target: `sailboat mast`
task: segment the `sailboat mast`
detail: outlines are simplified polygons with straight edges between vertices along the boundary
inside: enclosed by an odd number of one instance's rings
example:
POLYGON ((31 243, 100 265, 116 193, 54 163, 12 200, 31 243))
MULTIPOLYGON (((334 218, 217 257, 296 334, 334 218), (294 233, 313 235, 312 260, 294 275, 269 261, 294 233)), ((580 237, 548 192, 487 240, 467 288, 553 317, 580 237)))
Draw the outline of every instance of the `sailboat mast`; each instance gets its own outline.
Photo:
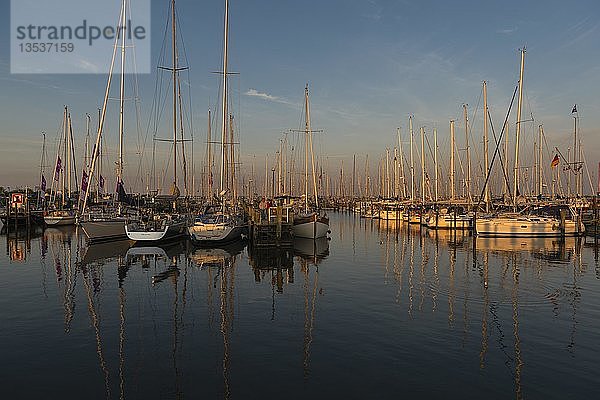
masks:
MULTIPOLYGON (((42 131, 42 135, 43 139, 42 144, 42 155, 40 158, 40 192, 42 192, 42 199, 46 200, 46 183, 44 183, 45 178, 44 177, 44 169, 46 165, 46 132, 42 131), (42 187, 43 185, 43 189, 42 191, 42 187)), ((38 196, 38 202, 37 204, 39 208, 40 202, 40 196, 38 196)))
POLYGON ((173 183, 172 194, 176 194, 177 182, 177 87, 178 89, 177 82, 178 77, 177 62, 176 25, 175 0, 171 0, 171 7, 172 29, 172 64, 173 102, 172 107, 173 129, 173 183))
POLYGON ((310 150, 311 156, 312 176, 313 184, 314 196, 315 206, 317 210, 319 209, 318 198, 317 186, 315 165, 314 154, 313 141, 313 137, 310 122, 310 111, 308 95, 308 84, 306 87, 306 116, 307 120, 306 123, 309 141, 310 150))
POLYGON ((451 200, 454 201, 455 199, 455 121, 451 119, 450 124, 451 143, 450 162, 450 182, 451 200))
POLYGON ((123 179, 123 147, 124 125, 124 96, 125 74, 125 62, 126 54, 125 50, 126 36, 127 14, 126 0, 124 0, 122 4, 121 20, 119 25, 119 29, 121 37, 121 74, 120 78, 119 117, 119 151, 118 158, 117 179, 122 185, 123 179))
POLYGON ((415 198, 415 187, 414 166, 414 158, 413 143, 414 139, 413 136, 413 129, 412 116, 410 116, 409 119, 410 146, 410 159, 411 181, 411 202, 414 202, 415 198))
POLYGON ((467 173, 465 182, 465 186, 467 193, 467 197, 470 203, 471 197, 471 160, 470 151, 469 138, 468 121, 468 117, 467 104, 463 104, 463 108, 465 127, 465 137, 466 149, 467 169, 467 173))
POLYGON ((435 184, 435 201, 437 204, 438 198, 438 155, 437 134, 437 129, 434 128, 433 133, 434 131, 434 164, 435 172, 434 176, 435 184))
MULTIPOLYGON (((63 163, 68 163, 67 146, 68 141, 67 139, 67 135, 68 123, 67 119, 68 111, 66 105, 64 110, 63 129, 63 163)), ((61 178, 62 178, 61 182, 62 182, 61 188, 62 200, 62 204, 64 207, 66 199, 65 197, 66 185, 66 179, 65 168, 63 168, 63 172, 61 178)))
POLYGON ((404 158, 401 138, 400 129, 401 128, 397 128, 397 137, 399 146, 399 150, 400 154, 399 153, 400 173, 400 183, 402 186, 402 196, 404 200, 406 197, 406 188, 405 175, 403 159, 404 158))
POLYGON ((421 140, 421 173, 422 171, 421 178, 421 187, 422 201, 422 205, 426 204, 425 203, 425 186, 426 182, 425 177, 425 160, 424 133, 424 128, 422 127, 420 128, 421 140))
POLYGON ((543 162, 542 158, 543 158, 542 146, 543 134, 543 125, 539 125, 538 154, 538 196, 541 196, 543 193, 543 175, 542 170, 543 162))
POLYGON ((221 152, 220 183, 220 191, 222 192, 225 188, 225 162, 227 154, 226 148, 227 136, 227 117, 228 113, 227 108, 227 77, 228 55, 228 12, 229 0, 225 0, 224 31, 223 67, 222 74, 223 74, 222 87, 222 117, 221 148, 221 152))
POLYGON ((485 176, 484 176, 486 184, 485 185, 484 199, 486 206, 486 212, 489 212, 490 200, 490 193, 488 180, 489 170, 489 151, 488 128, 488 114, 487 91, 487 82, 483 80, 483 89, 484 111, 484 139, 483 137, 484 145, 484 166, 485 176))
POLYGON ((308 97, 308 83, 305 88, 305 164, 304 173, 305 177, 304 181, 305 185, 305 212, 308 213, 308 154, 309 138, 308 140, 309 132, 309 113, 308 108, 309 104, 308 97))
POLYGON ((517 197, 519 192, 518 188, 519 184, 519 142, 520 134, 521 114, 522 110, 523 90, 524 61, 525 59, 525 47, 521 51, 520 73, 519 78, 519 94, 517 112, 516 130, 515 147, 514 175, 513 201, 513 205, 516 211, 517 197))
POLYGON ((211 117, 211 111, 209 108, 208 113, 208 120, 207 143, 207 167, 206 169, 207 177, 206 177, 208 185, 207 184, 208 192, 207 198, 212 198, 213 189, 212 168, 212 142, 211 135, 212 137, 211 117))
MULTIPOLYGON (((102 108, 99 113, 98 129, 92 159, 90 170, 90 176, 87 178, 91 181, 95 172, 96 162, 100 153, 100 149, 102 136, 102 132, 106 115, 107 104, 109 97, 110 89, 118 44, 118 35, 115 35, 115 43, 113 49, 105 93, 102 108)), ((91 186, 89 184, 86 189, 83 204, 81 210, 82 214, 85 211, 91 186)), ((123 0, 120 18, 122 22, 124 15, 123 11, 125 8, 125 4, 127 0, 123 0)), ((100 157, 99 175, 101 179, 102 167, 102 161, 100 157)), ((100 179, 98 181, 100 184, 100 179)))

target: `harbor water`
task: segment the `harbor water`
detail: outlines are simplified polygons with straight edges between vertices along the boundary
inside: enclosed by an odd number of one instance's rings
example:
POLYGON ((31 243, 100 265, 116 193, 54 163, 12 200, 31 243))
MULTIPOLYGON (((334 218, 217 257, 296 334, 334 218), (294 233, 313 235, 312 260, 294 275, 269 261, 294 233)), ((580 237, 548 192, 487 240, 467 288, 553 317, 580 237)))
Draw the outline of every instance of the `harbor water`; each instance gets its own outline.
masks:
POLYGON ((234 399, 381 398, 554 399, 595 397, 600 386, 600 278, 599 251, 591 239, 484 239, 340 213, 331 213, 331 240, 296 240, 292 249, 252 249, 243 244, 216 249, 195 248, 183 240, 166 246, 143 248, 120 242, 88 246, 77 228, 55 228, 34 232, 4 233, 0 238, 0 345, 3 398, 109 399, 114 398, 218 398, 234 399))

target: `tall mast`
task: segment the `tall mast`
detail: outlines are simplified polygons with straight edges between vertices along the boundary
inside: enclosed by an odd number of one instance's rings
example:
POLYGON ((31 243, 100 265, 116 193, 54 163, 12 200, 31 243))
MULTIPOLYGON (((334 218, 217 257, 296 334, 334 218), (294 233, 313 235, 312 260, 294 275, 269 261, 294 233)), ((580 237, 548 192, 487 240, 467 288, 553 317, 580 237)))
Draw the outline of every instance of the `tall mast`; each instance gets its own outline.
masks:
POLYGON ((309 142, 308 138, 309 134, 309 112, 308 105, 309 107, 308 92, 308 83, 305 88, 305 156, 304 175, 305 190, 304 195, 305 193, 305 212, 308 213, 308 150, 309 142))
MULTIPOLYGON (((505 131, 504 140, 504 171, 508 171, 508 147, 509 127, 510 125, 507 120, 504 127, 505 131)), ((507 179, 506 177, 503 177, 502 182, 503 180, 503 195, 505 199, 507 199, 509 195, 509 191, 507 179)))
POLYGON ((415 198, 415 188, 414 165, 414 161, 413 140, 414 140, 412 119, 412 114, 409 118, 409 122, 410 144, 410 158, 411 180, 411 202, 414 202, 415 198))
POLYGON ((519 93, 517 113, 516 129, 515 148, 514 175, 513 201, 513 205, 516 211, 519 181, 519 147, 520 129, 522 108, 523 92, 524 58, 525 60, 525 47, 521 51, 520 73, 519 78, 519 93))
POLYGON ((353 154, 353 164, 352 183, 352 198, 354 201, 355 195, 355 186, 356 168, 356 154, 353 154))
POLYGON ((67 164, 67 194, 69 199, 72 192, 72 177, 74 164, 73 143, 72 126, 70 113, 68 113, 67 120, 68 120, 67 143, 66 142, 68 159, 67 164))
POLYGON ((398 198, 399 192, 398 179, 399 181, 398 172, 398 148, 394 146, 393 170, 393 196, 396 200, 398 198))
POLYGON ((437 129, 434 128, 433 133, 434 131, 434 164, 435 172, 434 176, 435 184, 435 201, 437 204, 438 198, 438 155, 437 134, 437 129))
POLYGON ((175 0, 171 0, 171 7, 172 29, 172 72, 173 94, 172 114, 173 122, 173 185, 171 194, 175 195, 177 191, 177 98, 178 66, 176 38, 176 23, 175 4, 175 0))
POLYGON ((403 199, 407 198, 406 197, 406 191, 405 176, 404 172, 403 155, 402 140, 401 142, 400 128, 397 128, 397 133, 399 146, 400 156, 399 154, 400 170, 400 174, 401 174, 400 178, 402 187, 402 191, 403 199))
POLYGON ((207 197, 212 198, 213 189, 212 162, 212 144, 211 139, 212 131, 211 122, 211 111, 209 108, 208 113, 208 120, 207 143, 207 167, 206 171, 207 175, 208 189, 208 193, 207 197))
POLYGON ((68 156, 67 152, 68 144, 67 134, 68 128, 68 111, 66 105, 64 110, 63 131, 63 146, 64 144, 63 153, 63 161, 62 163, 65 167, 63 167, 62 180, 61 190, 62 194, 62 206, 64 206, 66 201, 66 195, 65 197, 66 188, 66 166, 68 162, 68 156))
POLYGON ((538 196, 541 196, 543 193, 543 175, 542 171, 543 159, 542 161, 543 155, 542 149, 543 131, 543 126, 539 124, 538 155, 538 171, 537 169, 538 175, 538 196))
POLYGON ((365 197, 368 198, 369 198, 370 194, 369 181, 369 157, 367 153, 365 160, 365 197))
POLYGON ((465 128, 465 137, 466 149, 467 169, 467 173, 465 182, 465 186, 467 193, 467 197, 470 203, 471 197, 471 164, 470 149, 469 140, 468 119, 467 104, 463 104, 463 108, 465 128))
POLYGON ((126 6, 127 0, 123 0, 122 5, 121 17, 122 17, 119 25, 121 37, 121 71, 120 82, 119 113, 119 148, 117 172, 117 181, 122 184, 123 178, 123 147, 124 125, 124 102, 125 68, 125 58, 126 53, 125 51, 126 47, 125 46, 127 34, 125 33, 127 22, 127 8, 126 6))
POLYGON ((384 178, 384 194, 386 198, 390 198, 390 176, 389 171, 390 157, 390 153, 389 148, 386 147, 386 157, 385 161, 384 178))
POLYGON ((455 121, 451 119, 450 124, 451 143, 450 160, 450 182, 451 200, 454 201, 455 199, 455 121))
MULTIPOLYGON (((579 161, 578 157, 577 144, 578 146, 577 137, 577 127, 578 117, 577 113, 573 116, 574 122, 574 131, 573 154, 573 162, 571 170, 575 172, 575 188, 574 192, 576 196, 580 194, 579 189, 580 174, 578 168, 579 167, 578 162, 579 161)), ((574 106, 576 112, 576 105, 575 107, 574 106)))
POLYGON ((227 77, 228 55, 228 10, 229 0, 225 0, 224 32, 223 66, 222 97, 222 116, 221 149, 221 162, 220 191, 222 192, 225 188, 225 162, 227 153, 226 149, 227 135, 227 117, 228 113, 227 108, 227 77))
MULTIPOLYGON (((109 99, 110 89, 118 44, 118 35, 115 35, 115 43, 113 48, 113 52, 111 60, 105 93, 102 108, 99 112, 99 116, 98 129, 91 163, 89 181, 91 181, 95 170, 96 162, 100 153, 100 148, 102 136, 102 132, 106 115, 107 105, 109 99)), ((83 203, 81 211, 82 213, 85 211, 91 186, 89 184, 86 189, 83 203)), ((127 0, 123 0, 120 17, 120 22, 123 21, 125 5, 127 0)), ((100 175, 102 172, 102 166, 100 161, 100 175)))
MULTIPOLYGON (((306 128, 309 140, 310 151, 311 155, 311 159, 312 175, 314 195, 315 205, 317 210, 319 209, 317 188, 316 175, 314 156, 312 131, 310 124, 310 112, 308 92, 308 83, 305 90, 306 102, 306 128)), ((308 191, 306 194, 308 195, 308 191)))
POLYGON ((42 152, 40 162, 40 173, 39 177, 40 191, 42 196, 41 198, 38 194, 38 200, 37 204, 38 208, 40 205, 40 201, 44 201, 45 199, 45 186, 43 191, 41 187, 46 185, 41 183, 45 180, 44 176, 44 172, 46 161, 46 133, 42 131, 43 141, 42 152))
POLYGON ((483 80, 483 89, 484 111, 484 139, 483 137, 484 145, 484 169, 485 173, 484 178, 486 182, 484 190, 484 199, 486 206, 486 212, 489 212, 490 198, 489 182, 487 182, 489 173, 489 151, 488 128, 488 114, 487 91, 487 82, 483 80))
POLYGON ((425 203, 425 182, 426 184, 425 175, 425 161, 424 140, 424 128, 422 127, 420 128, 421 138, 421 169, 422 173, 421 176, 421 183, 422 201, 422 205, 426 204, 425 203))

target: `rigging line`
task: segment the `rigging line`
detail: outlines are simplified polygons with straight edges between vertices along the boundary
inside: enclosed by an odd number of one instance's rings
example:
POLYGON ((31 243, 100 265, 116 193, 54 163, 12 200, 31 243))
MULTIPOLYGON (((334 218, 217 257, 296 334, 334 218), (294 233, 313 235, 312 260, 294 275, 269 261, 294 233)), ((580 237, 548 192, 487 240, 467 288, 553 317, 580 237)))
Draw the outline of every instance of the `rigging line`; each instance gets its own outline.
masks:
MULTIPOLYGON (((594 193, 593 187, 594 188, 592 181, 591 176, 585 157, 585 153, 582 149, 581 154, 583 161, 583 165, 585 166, 585 170, 586 170, 589 182, 591 193, 594 193)), ((582 191, 581 196, 583 196, 583 188, 582 191)))
MULTIPOLYGON (((490 124, 496 145, 496 149, 495 150, 488 170, 487 177, 483 186, 482 191, 478 199, 478 202, 476 208, 478 208, 484 195, 485 190, 488 184, 489 179, 491 175, 489 172, 492 168, 497 155, 499 154, 499 149, 502 142, 502 138, 505 132, 505 128, 511 111, 518 88, 518 84, 515 88, 504 122, 503 127, 501 131, 499 139, 497 141, 496 138, 495 131, 490 117, 490 124)), ((509 193, 511 192, 510 187, 506 173, 503 166, 504 175, 509 193)))

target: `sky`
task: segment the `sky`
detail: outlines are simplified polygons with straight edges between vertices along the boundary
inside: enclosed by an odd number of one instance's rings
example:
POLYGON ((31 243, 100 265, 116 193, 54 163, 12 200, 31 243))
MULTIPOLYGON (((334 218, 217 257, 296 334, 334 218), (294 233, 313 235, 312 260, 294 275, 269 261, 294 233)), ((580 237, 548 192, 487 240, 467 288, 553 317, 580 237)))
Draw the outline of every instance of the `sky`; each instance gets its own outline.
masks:
MULTIPOLYGON (((600 4, 596 1, 505 1, 312 0, 296 1, 284 0, 230 0, 229 70, 239 73, 230 79, 242 167, 264 165, 265 154, 272 158, 283 132, 300 127, 305 84, 310 85, 311 123, 319 132, 318 151, 327 167, 335 171, 342 159, 349 166, 354 154, 362 161, 368 153, 373 161, 397 144, 396 129, 401 128, 402 142, 407 142, 408 116, 413 114, 416 128, 425 127, 428 136, 436 127, 441 151, 449 147, 449 120, 457 120, 457 137, 463 129, 462 104, 468 104, 473 146, 481 146, 481 87, 484 80, 488 82, 488 100, 494 128, 499 132, 519 76, 520 49, 526 47, 524 87, 525 116, 534 120, 524 134, 522 152, 533 153, 534 130, 542 123, 550 148, 557 146, 565 152, 572 143, 573 120, 571 110, 576 103, 583 146, 593 180, 600 151, 600 103, 597 98, 600 87, 600 4)), ((10 74, 10 0, 0 1, 0 186, 37 185, 43 130, 51 143, 59 130, 64 104, 70 107, 78 147, 82 149, 86 113, 95 114, 102 101, 107 75, 98 74, 10 74)), ((219 77, 213 72, 221 70, 224 0, 177 0, 179 27, 185 46, 189 71, 184 78, 191 95, 190 116, 194 129, 196 166, 200 165, 204 155, 208 108, 215 109, 219 96, 219 77)), ((130 182, 139 171, 136 160, 151 112, 157 72, 138 76, 141 132, 126 135, 126 168, 130 182)), ((152 0, 152 48, 153 72, 159 58, 169 1, 152 0)), ((114 113, 108 117, 109 132, 118 118, 114 113)))

